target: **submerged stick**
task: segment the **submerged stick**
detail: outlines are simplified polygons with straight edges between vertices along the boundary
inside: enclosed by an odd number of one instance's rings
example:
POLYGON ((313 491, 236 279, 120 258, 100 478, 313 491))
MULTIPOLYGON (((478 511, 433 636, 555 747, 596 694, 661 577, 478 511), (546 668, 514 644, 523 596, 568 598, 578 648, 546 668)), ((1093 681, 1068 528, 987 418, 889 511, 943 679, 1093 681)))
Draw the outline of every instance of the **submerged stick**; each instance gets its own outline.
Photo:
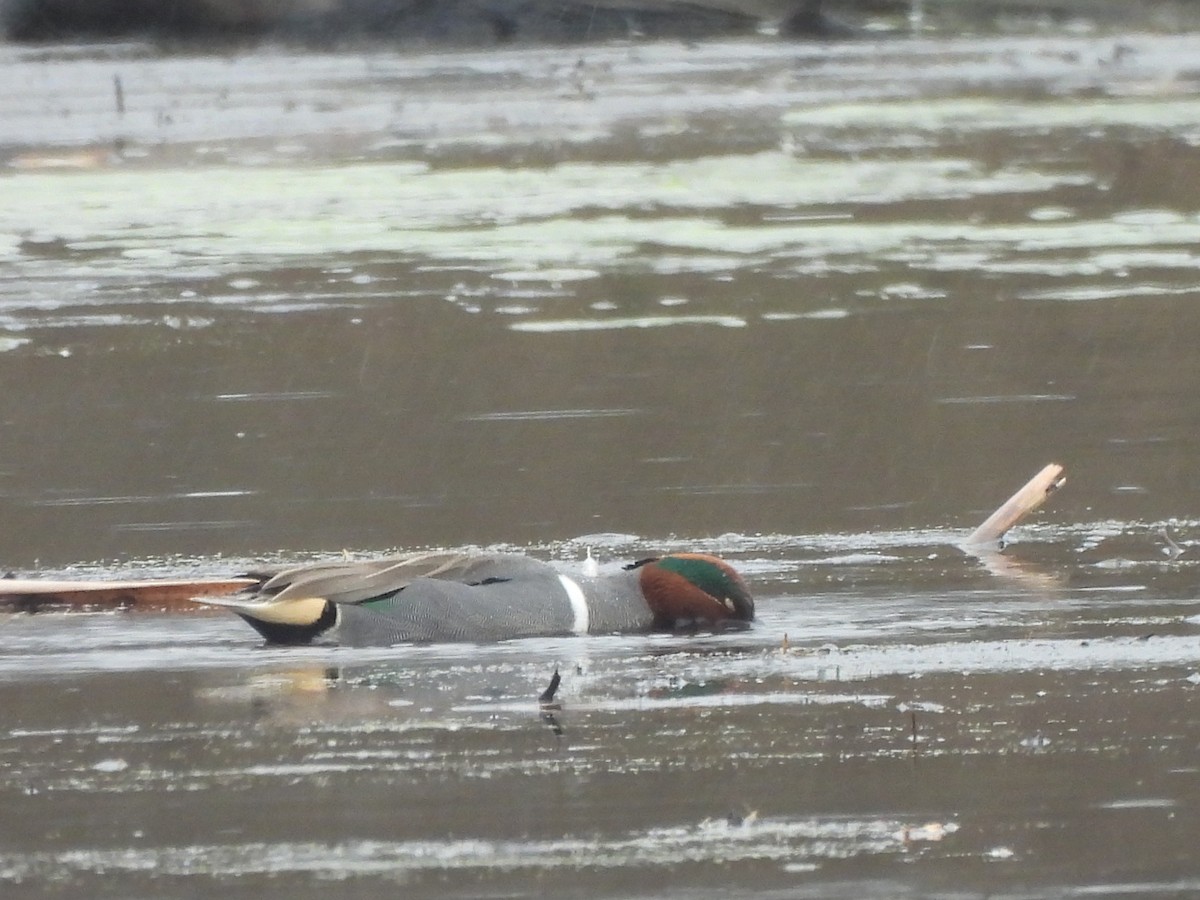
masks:
POLYGON ((198 596, 221 596, 233 593, 260 582, 259 578, 234 577, 230 578, 148 580, 140 581, 57 580, 0 578, 0 607, 7 606, 23 610, 56 607, 78 609, 132 608, 148 611, 195 611, 200 608, 190 600, 198 596))
POLYGON ((114 74, 113 79, 115 100, 116 110, 119 117, 125 115, 125 101, 122 81, 119 74, 114 74))
POLYGON ((1066 479, 1062 465, 1052 463, 1047 465, 994 512, 963 541, 962 545, 969 548, 999 543, 1007 532, 1023 518, 1038 508, 1048 497, 1065 483, 1066 479))

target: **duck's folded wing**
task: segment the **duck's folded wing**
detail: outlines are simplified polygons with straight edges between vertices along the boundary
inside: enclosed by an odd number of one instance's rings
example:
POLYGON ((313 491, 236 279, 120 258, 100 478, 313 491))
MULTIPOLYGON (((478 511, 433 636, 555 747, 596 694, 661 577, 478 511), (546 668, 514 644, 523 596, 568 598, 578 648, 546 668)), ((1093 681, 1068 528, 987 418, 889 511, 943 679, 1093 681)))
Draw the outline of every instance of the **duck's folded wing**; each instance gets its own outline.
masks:
POLYGON ((336 562, 295 568, 278 573, 259 588, 257 593, 276 602, 319 597, 341 604, 358 604, 399 592, 417 580, 428 579, 471 585, 519 579, 553 570, 546 563, 513 554, 475 554, 456 552, 421 552, 361 562, 336 562))

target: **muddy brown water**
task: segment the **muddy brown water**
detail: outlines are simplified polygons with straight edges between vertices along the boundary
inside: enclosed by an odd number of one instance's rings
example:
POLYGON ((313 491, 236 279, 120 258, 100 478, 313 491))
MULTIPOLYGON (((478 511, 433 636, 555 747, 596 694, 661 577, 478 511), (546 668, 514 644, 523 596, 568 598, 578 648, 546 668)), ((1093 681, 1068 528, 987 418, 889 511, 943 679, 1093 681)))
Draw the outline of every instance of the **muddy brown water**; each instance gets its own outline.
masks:
POLYGON ((542 640, 368 651, 263 648, 246 626, 226 616, 7 615, 0 624, 0 883, 4 897, 953 897, 1192 896, 1200 891, 1200 677, 1196 583, 1200 353, 1200 78, 1193 36, 1074 36, 870 42, 828 47, 750 41, 452 53, 162 55, 141 46, 0 49, 0 559, 8 570, 105 577, 226 572, 258 559, 286 561, 429 546, 503 546, 570 563, 590 550, 605 565, 673 548, 713 549, 734 559, 755 586, 760 621, 740 634, 542 640), (968 556, 954 543, 1024 479, 1052 459, 1068 465, 1069 483, 999 556, 968 556), (563 674, 559 711, 535 703, 556 665, 563 674))

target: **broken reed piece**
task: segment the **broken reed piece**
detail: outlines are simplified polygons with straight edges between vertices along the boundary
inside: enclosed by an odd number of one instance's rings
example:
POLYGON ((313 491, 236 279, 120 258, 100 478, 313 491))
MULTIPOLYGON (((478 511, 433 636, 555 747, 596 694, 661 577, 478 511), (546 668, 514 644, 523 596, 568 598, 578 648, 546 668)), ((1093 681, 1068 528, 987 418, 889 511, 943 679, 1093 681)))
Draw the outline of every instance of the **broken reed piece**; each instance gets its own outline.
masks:
POLYGON ((191 599, 200 596, 218 596, 231 594, 260 582, 258 578, 235 577, 228 578, 128 581, 86 581, 0 578, 0 606, 24 610, 34 610, 42 608, 103 609, 120 609, 129 608, 145 611, 196 611, 201 608, 191 599))
POLYGON ((962 542, 962 546, 970 548, 998 544, 1006 533, 1022 519, 1042 505, 1045 500, 1066 482, 1063 466, 1052 463, 1047 465, 997 509, 962 542))

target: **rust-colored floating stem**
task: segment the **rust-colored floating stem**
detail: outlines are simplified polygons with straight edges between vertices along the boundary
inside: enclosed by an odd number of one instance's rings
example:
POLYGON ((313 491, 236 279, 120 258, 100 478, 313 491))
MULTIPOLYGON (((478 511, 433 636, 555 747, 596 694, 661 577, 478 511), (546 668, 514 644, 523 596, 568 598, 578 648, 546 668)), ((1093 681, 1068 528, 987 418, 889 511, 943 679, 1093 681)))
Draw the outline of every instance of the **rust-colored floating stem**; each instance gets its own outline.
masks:
POLYGON ((963 547, 974 547, 998 543, 1009 530, 1027 515, 1035 510, 1066 481, 1063 466, 1053 463, 1047 465, 994 512, 963 541, 963 547))
POLYGON ((126 608, 148 611, 199 611, 202 606, 191 602, 194 597, 228 595, 260 582, 256 578, 237 577, 193 580, 184 579, 131 581, 16 579, 0 578, 0 606, 23 610, 50 609, 103 609, 126 608))

